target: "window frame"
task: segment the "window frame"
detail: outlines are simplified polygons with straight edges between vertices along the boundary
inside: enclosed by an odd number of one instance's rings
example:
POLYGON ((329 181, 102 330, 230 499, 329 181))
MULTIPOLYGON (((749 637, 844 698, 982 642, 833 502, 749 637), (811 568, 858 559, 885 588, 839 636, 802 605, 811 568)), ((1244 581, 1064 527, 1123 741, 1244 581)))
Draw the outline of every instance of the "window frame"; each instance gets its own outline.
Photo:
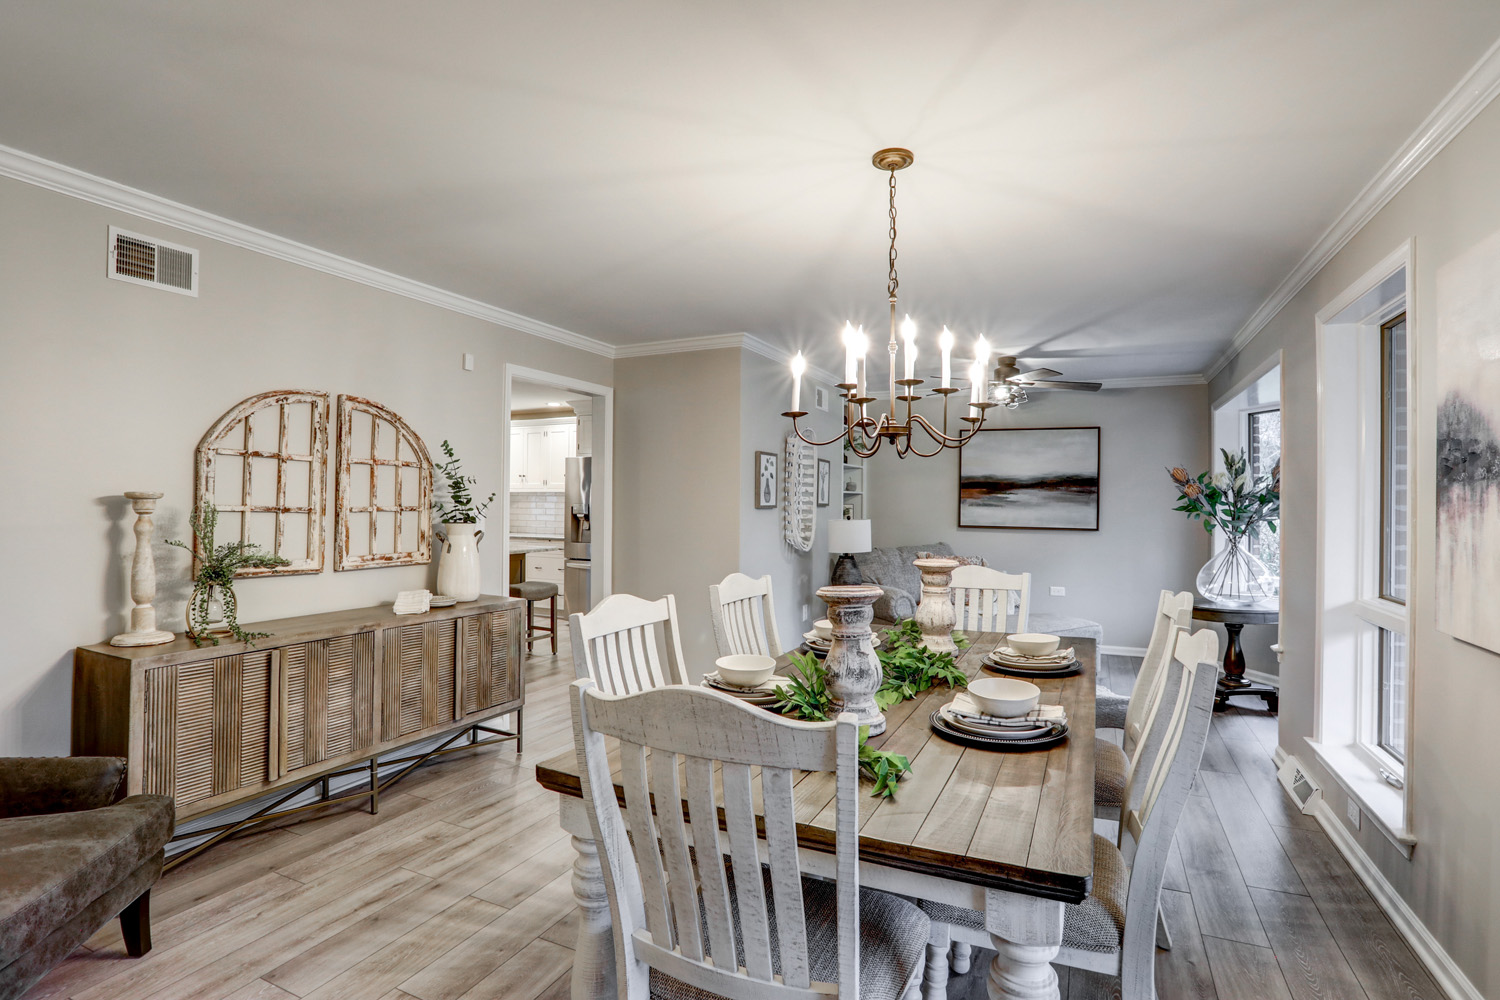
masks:
MULTIPOLYGON (((1251 427, 1255 416, 1270 412, 1282 413, 1282 405, 1279 399, 1274 403, 1260 404, 1241 408, 1238 415, 1240 446, 1246 457, 1248 468, 1253 471, 1254 466, 1251 454, 1252 444, 1254 437, 1251 427)), ((1273 534, 1268 530, 1264 533, 1278 550, 1277 571, 1277 592, 1279 596, 1281 587, 1280 582, 1281 570, 1279 552, 1281 544, 1280 517, 1275 519, 1277 529, 1273 534)), ((1250 551, 1255 555, 1255 543, 1253 537, 1250 544, 1250 551)), ((1217 539, 1215 551, 1217 552, 1222 539, 1217 539)), ((1280 445, 1284 446, 1284 429, 1280 445)), ((1278 450, 1278 463, 1281 456, 1278 450)))

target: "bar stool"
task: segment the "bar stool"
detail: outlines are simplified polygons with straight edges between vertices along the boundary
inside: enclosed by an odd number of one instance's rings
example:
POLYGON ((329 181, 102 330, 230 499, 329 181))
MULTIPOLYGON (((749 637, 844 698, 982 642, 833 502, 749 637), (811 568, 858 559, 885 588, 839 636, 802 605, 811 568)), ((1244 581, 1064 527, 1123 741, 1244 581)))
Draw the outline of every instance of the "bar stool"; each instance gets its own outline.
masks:
POLYGON ((512 598, 520 598, 526 601, 526 623, 525 638, 528 655, 532 652, 533 643, 537 637, 551 635, 552 654, 556 654, 558 648, 556 606, 559 589, 555 583, 539 581, 524 581, 510 585, 509 593, 512 598), (544 627, 534 624, 534 605, 542 601, 549 601, 549 627, 544 627))

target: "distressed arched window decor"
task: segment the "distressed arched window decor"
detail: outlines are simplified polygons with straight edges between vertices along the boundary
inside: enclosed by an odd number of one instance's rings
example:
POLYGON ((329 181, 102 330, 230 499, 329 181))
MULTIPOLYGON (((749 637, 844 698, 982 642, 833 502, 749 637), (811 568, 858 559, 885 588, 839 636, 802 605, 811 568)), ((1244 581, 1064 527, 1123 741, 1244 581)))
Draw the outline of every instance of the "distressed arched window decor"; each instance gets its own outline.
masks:
POLYGON ((236 540, 252 543, 289 561, 284 567, 241 569, 237 575, 244 577, 317 573, 323 569, 326 459, 329 404, 328 394, 314 391, 276 390, 245 398, 220 417, 202 437, 196 451, 195 508, 201 510, 206 502, 212 502, 219 512, 216 542, 236 540))
POLYGON ((429 563, 431 559, 431 511, 432 465, 424 443, 399 415, 375 402, 352 396, 338 396, 338 460, 336 476, 336 571, 429 563))

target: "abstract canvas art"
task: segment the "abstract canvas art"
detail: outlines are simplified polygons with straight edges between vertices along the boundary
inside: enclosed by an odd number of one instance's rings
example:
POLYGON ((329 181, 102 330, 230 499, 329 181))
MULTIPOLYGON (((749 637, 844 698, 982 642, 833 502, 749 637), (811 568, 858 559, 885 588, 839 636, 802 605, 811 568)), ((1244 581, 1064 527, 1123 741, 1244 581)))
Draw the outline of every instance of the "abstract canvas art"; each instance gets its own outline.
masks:
POLYGON ((1437 536, 1436 555, 1436 621, 1438 629, 1456 638, 1500 653, 1500 616, 1495 609, 1495 595, 1500 592, 1500 234, 1495 234, 1438 270, 1436 341, 1438 405, 1436 419, 1437 536))
POLYGON ((1063 427, 1059 428, 986 429, 960 451, 958 527, 1098 530, 1099 522, 1100 429, 1096 427, 1063 427))

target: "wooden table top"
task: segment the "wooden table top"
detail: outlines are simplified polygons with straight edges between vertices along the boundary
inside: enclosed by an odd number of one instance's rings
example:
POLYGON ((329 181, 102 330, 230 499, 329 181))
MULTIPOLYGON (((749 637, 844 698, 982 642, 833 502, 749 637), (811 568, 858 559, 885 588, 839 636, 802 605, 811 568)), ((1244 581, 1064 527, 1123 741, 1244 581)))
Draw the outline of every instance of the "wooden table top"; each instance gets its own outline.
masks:
MULTIPOLYGON (((887 732, 870 740, 870 746, 906 754, 914 767, 891 800, 870 797, 871 782, 862 778, 860 854, 862 860, 963 882, 1080 903, 1088 895, 1093 869, 1094 710, 1097 649, 1090 638, 1064 638, 1076 651, 1083 673, 1071 678, 1038 680, 1043 702, 1064 704, 1070 724, 1070 738, 1053 750, 1013 753, 963 747, 932 734, 928 719, 934 709, 952 699, 953 690, 944 684, 886 711, 887 732)), ((794 785, 799 845, 828 852, 834 851, 834 774, 799 772, 794 785)), ((537 781, 551 791, 580 797, 576 755, 572 749, 537 765, 537 781)), ((976 633, 957 661, 971 678, 981 673, 981 655, 999 642, 1001 633, 976 633)))
POLYGON ((1235 607, 1207 604, 1195 604, 1192 613, 1193 619, 1226 624, 1252 625, 1263 624, 1278 624, 1279 609, 1275 607, 1235 607))

